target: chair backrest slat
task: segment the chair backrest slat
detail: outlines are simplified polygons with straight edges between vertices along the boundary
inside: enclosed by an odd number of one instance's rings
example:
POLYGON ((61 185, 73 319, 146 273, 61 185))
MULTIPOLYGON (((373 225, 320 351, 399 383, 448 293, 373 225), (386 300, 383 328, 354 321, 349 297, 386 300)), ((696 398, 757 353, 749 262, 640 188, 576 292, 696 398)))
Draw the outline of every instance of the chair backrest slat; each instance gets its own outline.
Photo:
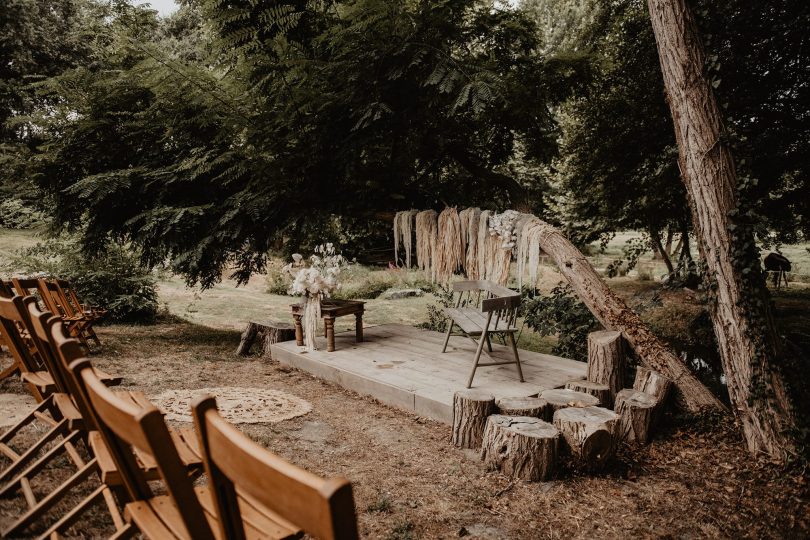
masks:
POLYGON ((345 478, 323 479, 282 459, 258 445, 225 420, 218 412, 213 398, 209 397, 194 402, 192 411, 203 451, 206 471, 213 484, 224 536, 230 538, 245 538, 234 493, 238 490, 314 537, 324 540, 353 540, 358 538, 357 525, 351 485, 345 478))

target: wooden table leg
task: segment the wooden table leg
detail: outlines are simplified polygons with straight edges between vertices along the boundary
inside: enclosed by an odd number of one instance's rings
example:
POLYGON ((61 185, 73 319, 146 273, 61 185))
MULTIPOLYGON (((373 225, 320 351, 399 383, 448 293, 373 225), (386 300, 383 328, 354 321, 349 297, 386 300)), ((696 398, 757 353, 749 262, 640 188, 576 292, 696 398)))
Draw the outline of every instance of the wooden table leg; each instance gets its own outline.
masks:
POLYGON ((334 317, 325 317, 324 319, 326 335, 327 345, 327 352, 333 352, 335 349, 335 342, 334 325, 335 321, 334 317))
POLYGON ((297 314, 293 314, 294 320, 296 342, 297 346, 304 346, 303 334, 302 321, 302 316, 297 314))
POLYGON ((356 343, 360 343, 364 341, 363 330, 363 324, 362 320, 363 316, 363 312, 362 311, 355 314, 356 320, 356 343))

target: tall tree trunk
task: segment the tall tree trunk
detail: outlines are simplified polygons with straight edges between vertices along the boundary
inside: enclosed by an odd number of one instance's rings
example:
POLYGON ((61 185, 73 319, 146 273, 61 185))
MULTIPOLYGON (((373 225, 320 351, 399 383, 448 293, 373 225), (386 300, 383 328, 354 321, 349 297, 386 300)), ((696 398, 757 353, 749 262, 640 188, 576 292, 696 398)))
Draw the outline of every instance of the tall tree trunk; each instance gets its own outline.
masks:
POLYGON ((736 265, 731 253, 744 253, 754 242, 753 233, 746 228, 737 228, 732 236, 730 213, 737 208, 736 173, 729 147, 721 140, 722 120, 714 94, 703 71, 705 59, 702 45, 693 16, 684 0, 648 0, 668 101, 674 122, 682 179, 687 189, 700 252, 707 266, 716 297, 710 309, 733 409, 742 426, 749 450, 754 453, 764 453, 777 459, 796 449, 792 436, 795 419, 784 381, 777 368, 784 349, 775 327, 767 291, 762 280, 758 278, 759 269, 750 267, 744 275, 739 260, 736 265))
POLYGON ((669 253, 662 243, 661 240, 660 232, 650 227, 650 234, 653 251, 659 254, 659 259, 664 261, 670 276, 674 273, 674 269, 669 253))

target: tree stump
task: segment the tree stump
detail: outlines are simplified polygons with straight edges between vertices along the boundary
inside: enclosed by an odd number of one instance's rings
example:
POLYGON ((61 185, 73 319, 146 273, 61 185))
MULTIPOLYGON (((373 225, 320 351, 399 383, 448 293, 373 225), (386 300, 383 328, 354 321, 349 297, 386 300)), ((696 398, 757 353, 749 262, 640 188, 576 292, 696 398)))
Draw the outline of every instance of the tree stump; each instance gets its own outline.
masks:
POLYGON ((559 433, 555 427, 549 423, 534 417, 496 415, 489 416, 484 435, 481 454, 482 459, 489 470, 497 470, 506 475, 528 481, 546 480, 552 475, 557 457, 559 441, 559 433))
POLYGON ((480 448, 488 416, 495 412, 495 400, 493 395, 479 390, 463 390, 455 392, 453 402, 453 419, 451 440, 455 446, 463 448, 480 448))
POLYGON ((608 385, 610 392, 610 405, 615 400, 615 396, 624 386, 624 376, 625 354, 623 339, 620 332, 612 331, 599 331, 588 334, 588 359, 587 380, 596 383, 608 385))
POLYGON ((616 397, 615 412, 620 415, 618 437, 626 442, 631 443, 646 444, 649 439, 653 419, 653 415, 657 402, 655 397, 644 392, 630 389, 626 389, 619 392, 616 397))
POLYGON ((551 420, 555 412, 560 409, 568 407, 584 407, 597 406, 599 402, 597 398, 589 394, 566 389, 551 389, 542 391, 539 397, 547 402, 546 414, 547 414, 546 420, 551 420))
POLYGON ((267 357, 271 357, 271 345, 276 343, 296 339, 294 325, 282 322, 249 322, 246 328, 241 335, 241 340, 236 350, 236 355, 247 356, 253 344, 258 337, 262 347, 262 352, 261 356, 267 357))
POLYGON ((657 423, 665 410, 667 398, 673 385, 671 380, 658 372, 642 366, 638 366, 636 374, 633 389, 639 391, 652 395, 656 398, 656 404, 653 416, 653 424, 657 423))
POLYGON ((616 434, 619 423, 620 416, 613 411, 600 407, 569 408, 560 409, 554 413, 553 425, 558 429, 563 438, 565 448, 581 463, 588 468, 593 470, 600 469, 614 453, 616 445, 616 434))
POLYGON ((566 383, 565 388, 566 389, 589 394, 597 398, 599 402, 597 405, 604 407, 609 407, 612 401, 611 398, 610 389, 607 385, 584 380, 573 380, 566 383))
POLYGON ((496 400, 497 409, 499 414, 509 416, 526 416, 540 418, 545 418, 547 403, 542 398, 524 397, 504 397, 496 400))

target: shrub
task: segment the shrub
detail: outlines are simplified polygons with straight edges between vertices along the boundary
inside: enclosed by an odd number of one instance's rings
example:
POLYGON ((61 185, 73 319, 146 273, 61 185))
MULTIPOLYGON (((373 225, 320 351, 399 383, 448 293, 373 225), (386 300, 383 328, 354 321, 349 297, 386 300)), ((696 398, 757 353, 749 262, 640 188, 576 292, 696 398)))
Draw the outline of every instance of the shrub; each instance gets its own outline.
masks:
POLYGON ((441 286, 434 286, 432 293, 437 297, 439 304, 434 304, 427 306, 427 321, 417 325, 417 327, 444 333, 447 329, 447 318, 442 308, 449 307, 453 304, 453 293, 451 288, 445 288, 441 286))
POLYGON ((43 274, 68 280, 76 289, 82 300, 88 304, 104 307, 109 311, 105 320, 119 322, 134 322, 149 323, 154 321, 159 307, 156 282, 150 272, 140 264, 137 255, 126 246, 114 243, 109 244, 105 253, 88 259, 82 252, 77 241, 62 237, 43 242, 19 252, 11 264, 16 271, 31 274, 43 274))
POLYGON ((553 354, 583 361, 587 360, 587 337, 588 333, 598 328, 599 323, 584 304, 579 301, 571 292, 570 286, 557 285, 548 295, 541 295, 525 300, 521 308, 526 325, 538 332, 542 336, 557 335, 558 341, 552 350, 553 354))
POLYGON ((8 198, 0 203, 0 227, 12 229, 26 229, 35 227, 46 223, 48 217, 45 213, 31 205, 17 198, 8 198))

